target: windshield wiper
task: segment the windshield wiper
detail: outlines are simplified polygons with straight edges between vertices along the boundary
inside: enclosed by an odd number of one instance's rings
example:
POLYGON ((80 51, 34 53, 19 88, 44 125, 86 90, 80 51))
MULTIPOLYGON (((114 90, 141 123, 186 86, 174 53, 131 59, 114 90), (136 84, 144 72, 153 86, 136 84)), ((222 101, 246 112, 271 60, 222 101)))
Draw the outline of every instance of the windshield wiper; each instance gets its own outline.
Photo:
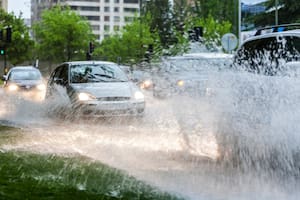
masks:
POLYGON ((123 82, 127 82, 124 80, 122 80, 112 76, 105 74, 93 74, 93 75, 101 77, 103 77, 115 80, 116 81, 123 82))

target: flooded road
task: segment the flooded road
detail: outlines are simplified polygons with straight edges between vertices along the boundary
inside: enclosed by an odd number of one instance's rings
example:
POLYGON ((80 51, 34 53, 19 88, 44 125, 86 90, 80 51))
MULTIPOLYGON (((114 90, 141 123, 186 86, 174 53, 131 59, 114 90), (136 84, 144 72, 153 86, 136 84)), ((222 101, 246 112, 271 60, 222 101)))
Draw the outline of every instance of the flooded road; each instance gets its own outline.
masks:
POLYGON ((48 113, 54 108, 52 103, 37 103, 25 101, 12 97, 2 98, 0 108, 0 119, 13 124, 24 129, 24 134, 13 144, 2 145, 1 149, 8 150, 24 150, 43 154, 48 153, 63 155, 82 155, 107 164, 111 166, 125 171, 139 179, 175 194, 179 194, 191 200, 249 199, 286 199, 293 200, 299 199, 300 191, 299 161, 296 154, 300 148, 300 112, 299 108, 300 86, 300 80, 282 77, 278 78, 268 78, 245 74, 220 73, 218 76, 210 77, 209 83, 213 93, 207 97, 195 97, 183 96, 166 99, 154 99, 150 91, 146 91, 146 116, 140 120, 122 120, 78 119, 72 120, 54 117, 48 113))

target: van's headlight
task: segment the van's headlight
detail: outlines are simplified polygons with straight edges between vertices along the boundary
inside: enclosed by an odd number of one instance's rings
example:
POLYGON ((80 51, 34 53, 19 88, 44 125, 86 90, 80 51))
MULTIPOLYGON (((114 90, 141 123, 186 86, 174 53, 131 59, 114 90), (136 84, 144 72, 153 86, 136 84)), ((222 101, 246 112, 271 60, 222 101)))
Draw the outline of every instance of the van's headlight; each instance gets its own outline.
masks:
POLYGON ((9 92, 10 91, 14 91, 18 90, 19 86, 18 88, 18 85, 14 84, 10 84, 8 87, 9 92))
POLYGON ((46 88, 45 84, 39 84, 38 86, 37 84, 37 89, 42 91, 46 90, 46 88))
POLYGON ((144 98, 144 94, 140 91, 136 91, 134 94, 135 101, 136 100, 143 100, 144 98))
POLYGON ((145 80, 141 83, 140 88, 143 89, 147 89, 151 88, 153 84, 151 80, 145 80))
POLYGON ((79 94, 78 92, 78 97, 79 101, 87 101, 96 99, 97 98, 92 95, 88 93, 80 92, 79 94))

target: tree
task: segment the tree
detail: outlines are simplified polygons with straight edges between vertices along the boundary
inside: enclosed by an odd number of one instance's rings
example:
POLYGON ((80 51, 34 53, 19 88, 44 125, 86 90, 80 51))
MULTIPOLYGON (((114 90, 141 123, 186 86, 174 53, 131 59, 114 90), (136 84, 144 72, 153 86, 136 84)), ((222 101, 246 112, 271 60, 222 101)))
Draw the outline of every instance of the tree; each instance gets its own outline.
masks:
POLYGON ((87 20, 86 20, 74 11, 73 11, 68 7, 55 6, 52 9, 44 11, 42 14, 42 20, 33 25, 34 34, 37 44, 37 55, 42 59, 49 61, 56 62, 67 61, 85 58, 89 43, 94 41, 94 37, 92 34, 91 28, 87 20))
POLYGON ((226 21, 234 25, 235 26, 231 26, 231 32, 238 34, 238 0, 221 0, 223 1, 217 0, 208 0, 210 1, 204 0, 194 0, 195 3, 194 16, 200 18, 207 18, 211 16, 216 20, 220 22, 225 21, 226 21))
POLYGON ((0 41, 1 45, 1 46, 5 46, 5 52, 7 60, 11 62, 10 63, 14 65, 23 63, 25 61, 31 60, 32 56, 32 50, 34 46, 34 42, 31 39, 29 35, 29 30, 27 26, 25 24, 21 14, 17 17, 12 13, 10 14, 7 13, 1 9, 0 10, 0 20, 1 22, 0 27, 1 31, 5 30, 5 27, 11 27, 12 32, 11 37, 11 42, 5 42, 5 38, 4 36, 6 35, 5 31, 2 33, 4 34, 2 40, 0 41))
POLYGON ((176 37, 174 22, 175 22, 173 18, 172 7, 170 4, 169 0, 151 0, 153 1, 149 1, 146 5, 146 14, 150 14, 150 18, 148 22, 150 26, 150 29, 153 34, 155 32, 159 34, 161 44, 164 49, 168 49, 173 45, 177 43, 178 41, 176 37))
MULTIPOLYGON (((116 34, 104 39, 100 44, 99 48, 96 48, 94 53, 96 57, 100 57, 103 59, 112 61, 117 62, 121 61, 121 63, 128 64, 136 63, 144 61, 147 57, 149 53, 148 51, 150 46, 152 46, 155 48, 160 46, 158 35, 154 33, 151 33, 150 28, 147 24, 146 20, 142 21, 137 18, 135 18, 133 22, 124 26, 120 33, 116 34)), ((160 53, 157 50, 156 53, 160 53)), ((155 56, 154 54, 150 56, 155 56)))
POLYGON ((194 19, 193 23, 191 23, 195 26, 199 26, 203 27, 203 33, 204 43, 208 48, 209 49, 214 49, 219 47, 220 45, 221 47, 221 39, 223 35, 229 32, 230 32, 231 27, 231 23, 229 21, 225 21, 219 22, 220 21, 214 19, 210 14, 207 18, 194 19))
MULTIPOLYGON (((278 13, 278 23, 281 24, 293 23, 300 22, 300 4, 299 0, 278 0, 278 8, 279 6, 278 13)), ((265 2, 266 8, 269 11, 258 15, 254 17, 254 22, 257 27, 261 26, 274 25, 275 23, 275 1, 277 0, 269 0, 265 2)))

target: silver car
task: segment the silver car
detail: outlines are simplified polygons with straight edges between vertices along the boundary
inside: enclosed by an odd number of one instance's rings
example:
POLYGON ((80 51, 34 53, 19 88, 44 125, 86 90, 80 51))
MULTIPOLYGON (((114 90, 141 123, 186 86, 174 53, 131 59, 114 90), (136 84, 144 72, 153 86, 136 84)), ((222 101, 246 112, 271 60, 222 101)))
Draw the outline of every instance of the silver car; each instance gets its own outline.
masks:
POLYGON ((98 116, 141 116, 144 114, 145 106, 145 102, 144 95, 135 84, 131 82, 123 70, 116 63, 101 61, 78 61, 74 62, 66 62, 58 66, 51 74, 48 82, 46 98, 57 97, 62 99, 67 98, 73 110, 78 114, 98 116))

